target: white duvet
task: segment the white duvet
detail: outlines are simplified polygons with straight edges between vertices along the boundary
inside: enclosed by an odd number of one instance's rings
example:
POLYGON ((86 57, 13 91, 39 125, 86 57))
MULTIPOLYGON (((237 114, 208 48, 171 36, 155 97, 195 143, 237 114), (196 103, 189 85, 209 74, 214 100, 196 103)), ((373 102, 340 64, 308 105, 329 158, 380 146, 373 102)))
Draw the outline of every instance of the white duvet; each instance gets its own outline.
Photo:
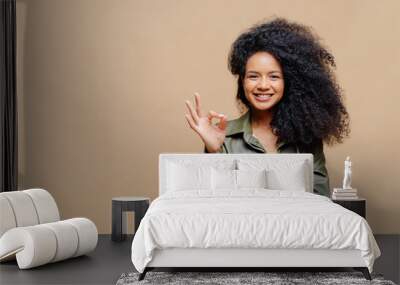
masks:
POLYGON ((275 248, 330 249, 359 249, 367 267, 371 273, 374 261, 381 254, 369 226, 364 218, 334 203, 328 198, 306 192, 251 189, 237 191, 221 191, 215 192, 183 191, 167 193, 154 200, 137 230, 132 245, 132 261, 136 269, 141 273, 152 258, 154 249, 175 248, 275 248))

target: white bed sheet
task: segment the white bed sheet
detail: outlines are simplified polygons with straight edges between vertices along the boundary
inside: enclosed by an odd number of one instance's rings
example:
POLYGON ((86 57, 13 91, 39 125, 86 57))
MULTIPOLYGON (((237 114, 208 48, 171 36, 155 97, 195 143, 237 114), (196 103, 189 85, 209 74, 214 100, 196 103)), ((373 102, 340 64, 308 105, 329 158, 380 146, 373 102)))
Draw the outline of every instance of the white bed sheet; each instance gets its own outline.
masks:
POLYGON ((238 191, 232 191, 228 190, 215 192, 192 190, 166 193, 154 200, 137 230, 132 245, 132 261, 136 269, 141 273, 152 259, 155 249, 176 248, 271 248, 278 249, 282 248, 299 249, 359 249, 367 267, 371 273, 374 261, 381 254, 369 226, 364 218, 332 202, 329 198, 306 192, 257 189, 242 189, 238 191))

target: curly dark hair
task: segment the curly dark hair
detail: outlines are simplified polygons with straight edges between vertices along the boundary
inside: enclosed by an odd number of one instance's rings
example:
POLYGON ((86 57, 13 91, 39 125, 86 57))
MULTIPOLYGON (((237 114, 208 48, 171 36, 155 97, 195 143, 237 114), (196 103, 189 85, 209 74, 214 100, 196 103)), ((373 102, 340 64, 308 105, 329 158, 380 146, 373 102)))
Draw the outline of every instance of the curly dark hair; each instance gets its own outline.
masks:
POLYGON ((342 101, 342 92, 336 80, 333 70, 336 67, 334 57, 327 49, 323 47, 317 35, 315 35, 311 28, 297 23, 290 22, 282 18, 277 18, 270 21, 257 25, 240 35, 232 45, 228 62, 229 69, 233 75, 238 76, 237 99, 251 110, 249 103, 245 96, 243 82, 247 60, 255 53, 263 51, 270 53, 278 60, 282 67, 285 86, 283 98, 274 106, 271 126, 279 141, 304 145, 308 145, 321 140, 329 144, 341 142, 349 133, 349 116, 342 101))

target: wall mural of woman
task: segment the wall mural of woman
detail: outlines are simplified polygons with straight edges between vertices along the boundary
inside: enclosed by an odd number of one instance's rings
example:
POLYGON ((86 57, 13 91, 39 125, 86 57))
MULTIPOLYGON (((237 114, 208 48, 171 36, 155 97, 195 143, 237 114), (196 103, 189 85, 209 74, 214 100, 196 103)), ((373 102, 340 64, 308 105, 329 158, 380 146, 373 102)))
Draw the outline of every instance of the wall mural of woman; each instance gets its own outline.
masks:
POLYGON ((186 101, 188 112, 186 119, 189 125, 199 136, 204 143, 206 153, 312 153, 314 157, 314 193, 329 196, 329 180, 322 143, 330 145, 341 142, 349 133, 349 116, 343 103, 342 93, 334 75, 335 61, 333 55, 322 45, 318 37, 310 27, 281 18, 276 19, 254 26, 239 36, 232 45, 228 62, 231 73, 237 77, 237 101, 246 107, 247 111, 239 118, 228 121, 226 116, 214 111, 202 112, 200 94, 195 94, 194 106, 190 101, 186 101), (215 118, 219 123, 212 123, 215 118))

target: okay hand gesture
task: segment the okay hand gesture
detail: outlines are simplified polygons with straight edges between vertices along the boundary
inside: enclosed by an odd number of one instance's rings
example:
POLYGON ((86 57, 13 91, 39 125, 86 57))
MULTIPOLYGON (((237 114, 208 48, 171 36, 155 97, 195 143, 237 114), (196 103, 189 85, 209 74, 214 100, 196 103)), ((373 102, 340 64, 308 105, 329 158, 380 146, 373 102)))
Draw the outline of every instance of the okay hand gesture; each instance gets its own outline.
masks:
POLYGON ((185 115, 187 121, 189 125, 200 137, 204 143, 207 151, 211 153, 216 152, 220 149, 224 141, 226 133, 227 119, 225 115, 217 113, 218 112, 210 111, 206 116, 201 110, 200 99, 200 95, 197 93, 195 93, 195 109, 192 105, 191 102, 187 100, 185 103, 190 113, 185 115), (213 117, 219 119, 219 122, 215 125, 212 124, 213 117))

